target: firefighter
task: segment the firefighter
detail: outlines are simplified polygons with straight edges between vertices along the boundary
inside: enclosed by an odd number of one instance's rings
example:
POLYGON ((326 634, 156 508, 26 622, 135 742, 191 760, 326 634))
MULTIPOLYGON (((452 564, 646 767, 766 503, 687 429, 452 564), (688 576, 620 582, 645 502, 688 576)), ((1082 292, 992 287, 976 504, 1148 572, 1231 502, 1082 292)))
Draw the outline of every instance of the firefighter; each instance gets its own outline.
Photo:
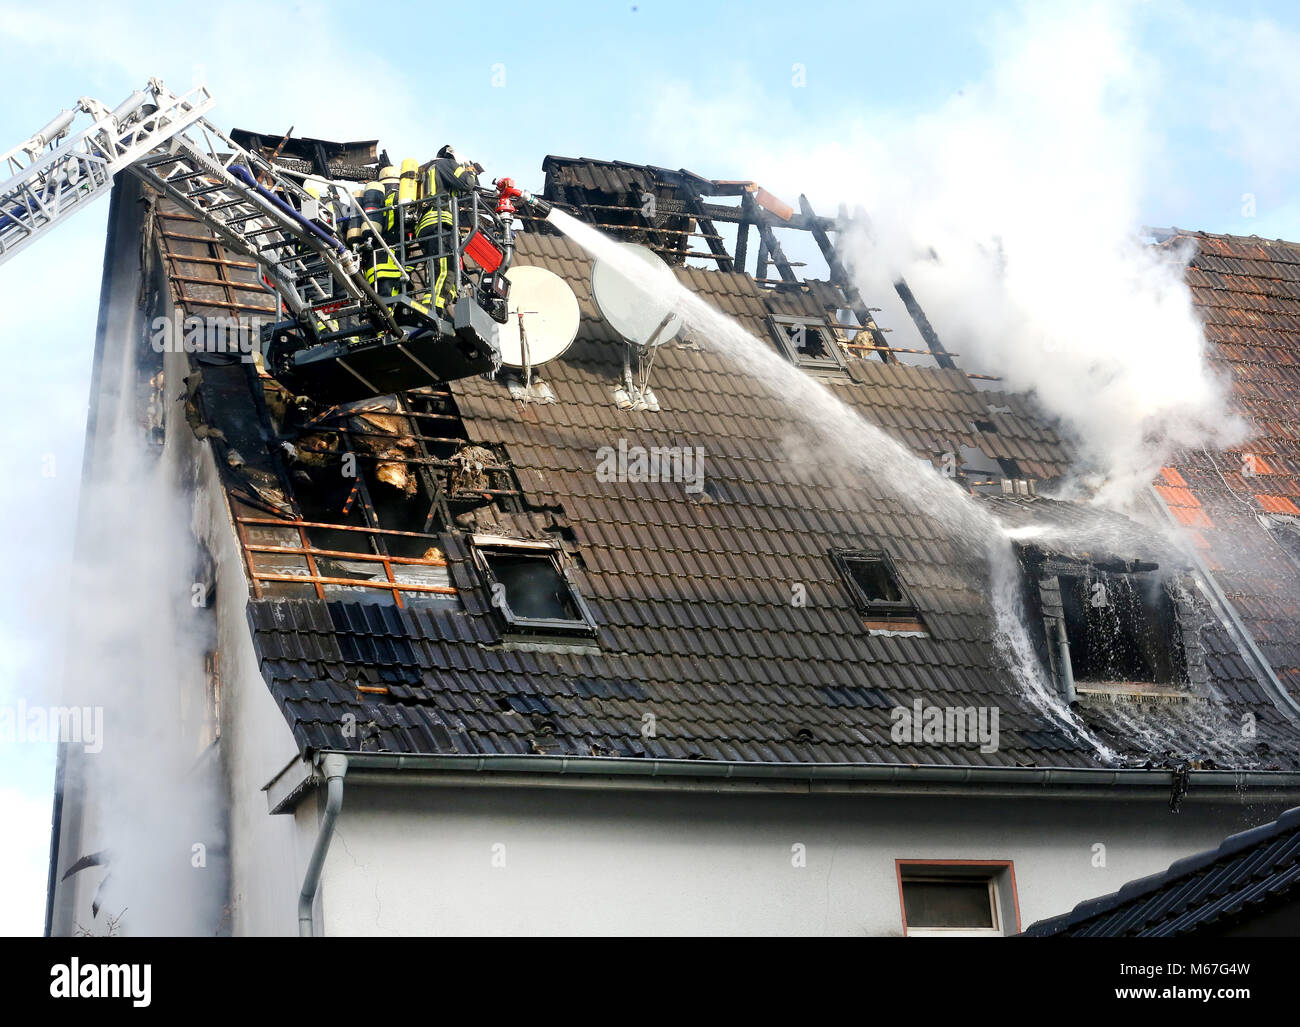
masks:
POLYGON ((349 209, 349 215, 346 222, 346 244, 354 250, 360 247, 364 238, 365 223, 360 212, 363 202, 364 190, 359 188, 352 191, 353 204, 349 209))
POLYGON ((462 162, 449 144, 438 150, 437 157, 425 167, 421 183, 423 199, 438 199, 425 212, 416 226, 416 237, 420 242, 427 257, 432 256, 429 293, 438 311, 443 312, 455 300, 455 283, 450 259, 457 248, 458 240, 451 237, 453 218, 451 204, 457 196, 469 194, 477 187, 481 165, 462 162))
POLYGON ((391 246, 397 243, 398 223, 396 208, 398 201, 399 174, 397 168, 390 165, 383 168, 380 177, 380 184, 383 190, 383 206, 382 217, 378 223, 385 241, 391 246))
MULTIPOLYGON (((396 213, 398 174, 395 168, 388 166, 381 170, 379 180, 368 183, 363 194, 362 206, 370 222, 390 248, 396 243, 397 218, 396 213)), ((368 225, 365 232, 370 246, 370 259, 364 271, 366 279, 381 297, 396 296, 401 290, 402 269, 379 239, 374 238, 368 225)))

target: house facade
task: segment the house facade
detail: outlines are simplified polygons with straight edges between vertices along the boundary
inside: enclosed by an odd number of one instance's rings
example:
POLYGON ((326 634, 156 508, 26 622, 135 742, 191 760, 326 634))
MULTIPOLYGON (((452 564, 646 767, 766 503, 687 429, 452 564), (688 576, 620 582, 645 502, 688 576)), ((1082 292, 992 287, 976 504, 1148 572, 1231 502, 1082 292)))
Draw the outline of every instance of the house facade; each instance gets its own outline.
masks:
MULTIPOLYGON (((165 624, 142 623, 120 658, 140 687, 113 693, 131 711, 102 759, 66 746, 60 759, 48 931, 167 931, 242 935, 659 934, 1010 935, 1300 804, 1299 569, 1285 542, 1299 495, 1282 406, 1293 380, 1260 378, 1260 353, 1289 368, 1289 337, 1256 309, 1295 249, 1262 250, 1249 267, 1224 254, 1251 242, 1207 237, 1188 275, 1245 412, 1265 422, 1267 453, 1193 455, 1164 471, 1146 511, 1129 518, 1049 496, 1071 470, 1071 450, 1029 400, 956 363, 901 282, 926 353, 893 348, 839 262, 832 221, 787 207, 757 187, 653 167, 548 157, 546 199, 665 260, 678 280, 966 494, 981 519, 1024 532, 1014 547, 1018 618, 1042 688, 1033 691, 1004 655, 990 570, 910 481, 877 478, 810 438, 800 411, 689 328, 649 353, 626 342, 592 294, 592 263, 582 248, 540 221, 516 235, 515 265, 549 269, 573 289, 581 316, 574 345, 541 368, 545 401, 511 370, 345 407, 307 410, 240 347, 168 345, 158 326, 274 319, 275 302, 252 265, 133 181, 116 186, 110 224, 80 546, 121 512, 122 465, 101 458, 114 445, 144 451, 135 503, 166 505, 182 559, 155 569, 181 598, 165 624), (796 232, 819 247, 829 278, 803 278, 780 244, 796 232), (1160 528, 1167 519, 1195 533, 1184 547, 1160 528), (655 452, 675 470, 661 475, 634 461, 655 452), (682 252, 702 237, 708 270, 682 252), (184 741, 155 759, 158 734, 184 741), (150 918, 150 903, 194 915, 150 918), (1242 490, 1223 471, 1251 471, 1242 490), (165 630, 167 659, 151 650, 165 630), (146 706, 159 726, 138 728, 146 706)), ((128 518, 116 533, 125 554, 142 525, 128 518)), ((1271 300, 1294 320, 1293 284, 1271 300)), ((85 695, 107 686, 86 669, 85 695)))

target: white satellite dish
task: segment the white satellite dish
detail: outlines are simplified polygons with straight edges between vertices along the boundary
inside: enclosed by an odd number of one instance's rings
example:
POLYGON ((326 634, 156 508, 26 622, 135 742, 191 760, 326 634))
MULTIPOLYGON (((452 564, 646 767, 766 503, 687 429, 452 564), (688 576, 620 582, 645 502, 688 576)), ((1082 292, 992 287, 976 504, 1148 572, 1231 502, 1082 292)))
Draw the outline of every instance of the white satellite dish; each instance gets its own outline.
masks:
POLYGON ((665 262, 649 248, 636 243, 619 243, 625 254, 638 262, 636 283, 630 281, 626 269, 613 266, 610 262, 597 260, 592 269, 592 291, 595 302, 605 320, 630 343, 640 346, 657 345, 674 337, 682 324, 682 318, 673 311, 672 294, 677 285, 676 276, 665 262), (642 263, 648 266, 643 272, 638 265, 642 263))
POLYGON ((578 330, 580 317, 578 301, 572 290, 564 280, 554 273, 541 267, 519 265, 511 267, 505 274, 510 283, 507 322, 499 327, 498 335, 502 364, 513 367, 538 366, 561 355, 572 343, 578 330), (523 350, 525 340, 527 345, 527 361, 523 350))

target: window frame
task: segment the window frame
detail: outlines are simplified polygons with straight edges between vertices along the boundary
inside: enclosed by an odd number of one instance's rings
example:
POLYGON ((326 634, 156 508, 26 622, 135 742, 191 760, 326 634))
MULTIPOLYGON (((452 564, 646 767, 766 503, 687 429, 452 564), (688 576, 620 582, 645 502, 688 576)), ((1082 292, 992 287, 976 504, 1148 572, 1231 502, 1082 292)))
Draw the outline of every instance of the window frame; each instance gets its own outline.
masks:
POLYGON ((570 575, 564 559, 565 554, 558 542, 483 535, 473 535, 469 540, 472 559, 490 595, 495 584, 502 584, 491 567, 489 556, 495 554, 531 556, 548 559, 552 568, 568 590, 569 597, 580 618, 575 620, 552 618, 532 618, 519 616, 510 607, 504 585, 501 604, 491 604, 504 620, 508 629, 534 634, 593 637, 597 634, 597 623, 589 607, 570 575))
POLYGON ((791 363, 798 367, 821 372, 847 372, 845 357, 833 328, 822 318, 807 315, 769 314, 769 323, 782 352, 791 363), (829 346, 833 359, 812 358, 801 356, 794 344, 787 329, 794 327, 816 328, 829 346))
POLYGON ((1013 860, 917 859, 896 859, 895 864, 899 895, 901 924, 904 937, 1007 937, 1009 933, 1019 934, 1021 930, 1018 896, 1013 860), (993 928, 964 928, 908 927, 904 883, 940 882, 944 883, 979 881, 988 885, 993 928), (1007 930, 1014 918, 1014 933, 1007 930))
POLYGON ((893 619, 901 621, 921 621, 920 610, 912 597, 888 552, 883 550, 868 550, 841 548, 832 548, 827 552, 848 591, 858 613, 863 617, 893 619), (880 562, 902 598, 899 602, 869 599, 855 578, 849 564, 855 560, 859 562, 880 562))
MULTIPOLYGON (((1157 611, 1169 616, 1171 631, 1167 635, 1149 614, 1155 612, 1139 599, 1139 606, 1143 619, 1143 626, 1149 628, 1152 635, 1167 639, 1165 660, 1169 663, 1169 680, 1163 681, 1134 677, 1124 678, 1103 678, 1083 676, 1072 667, 1072 676, 1077 686, 1084 688, 1122 683, 1159 689, 1172 689, 1185 693, 1189 686, 1188 663, 1184 642, 1179 631, 1180 615, 1179 604, 1169 589, 1167 582, 1160 582, 1160 591, 1168 610, 1157 611)), ((1055 583, 1061 598, 1061 613, 1073 665, 1076 652, 1082 652, 1082 642, 1071 629, 1071 622, 1066 610, 1067 579, 1081 581, 1086 592, 1089 585, 1099 583, 1106 587, 1110 582, 1123 581, 1135 593, 1143 583, 1143 576, 1154 572, 1143 570, 1118 571, 1090 563, 1077 562, 1077 570, 1058 566, 1054 570, 1055 583)))

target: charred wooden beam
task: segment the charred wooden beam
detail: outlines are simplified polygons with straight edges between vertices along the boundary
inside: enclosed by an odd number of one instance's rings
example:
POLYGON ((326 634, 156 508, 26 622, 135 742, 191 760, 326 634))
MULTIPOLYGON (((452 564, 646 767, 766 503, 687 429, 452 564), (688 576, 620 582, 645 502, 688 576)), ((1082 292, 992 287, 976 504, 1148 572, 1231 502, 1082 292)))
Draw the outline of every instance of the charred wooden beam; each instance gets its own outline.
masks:
POLYGON ((747 261, 747 253, 750 224, 742 219, 737 226, 737 234, 734 263, 735 269, 744 274, 747 261))
POLYGON ((957 365, 942 344, 938 336, 905 280, 901 276, 894 282, 894 287, 922 337, 933 354, 939 366, 946 369, 956 369, 957 365))
POLYGON ((851 309, 860 322, 863 329, 869 333, 875 343, 874 350, 880 353, 883 362, 897 362, 898 358, 871 316, 870 311, 825 230, 821 228, 806 196, 801 194, 799 200, 801 211, 811 225, 810 231, 818 245, 828 266, 832 281, 843 291, 851 309))
MULTIPOLYGON (((772 228, 750 195, 746 194, 743 203, 758 227, 763 246, 759 257, 770 256, 783 281, 794 284, 800 281, 788 261, 772 228)), ((759 275, 763 276, 766 271, 765 262, 759 267, 759 275)))
POLYGON ((716 195, 720 196, 729 195, 741 196, 755 188, 755 183, 749 181, 727 180, 713 180, 708 195, 716 195))
POLYGON ((787 219, 780 218, 771 212, 754 203, 753 210, 758 213, 751 214, 746 208, 744 201, 749 195, 744 193, 741 206, 714 204, 703 201, 702 206, 704 214, 713 221, 724 223, 738 223, 745 220, 756 221, 763 221, 772 226, 805 231, 811 231, 815 225, 825 231, 834 231, 837 224, 836 219, 819 216, 808 217, 800 213, 793 214, 787 219))
POLYGON ((697 225, 704 232, 707 244, 718 263, 718 269, 727 272, 734 272, 734 263, 713 223, 703 212, 703 201, 699 194, 692 189, 687 194, 689 207, 695 212, 697 225))

